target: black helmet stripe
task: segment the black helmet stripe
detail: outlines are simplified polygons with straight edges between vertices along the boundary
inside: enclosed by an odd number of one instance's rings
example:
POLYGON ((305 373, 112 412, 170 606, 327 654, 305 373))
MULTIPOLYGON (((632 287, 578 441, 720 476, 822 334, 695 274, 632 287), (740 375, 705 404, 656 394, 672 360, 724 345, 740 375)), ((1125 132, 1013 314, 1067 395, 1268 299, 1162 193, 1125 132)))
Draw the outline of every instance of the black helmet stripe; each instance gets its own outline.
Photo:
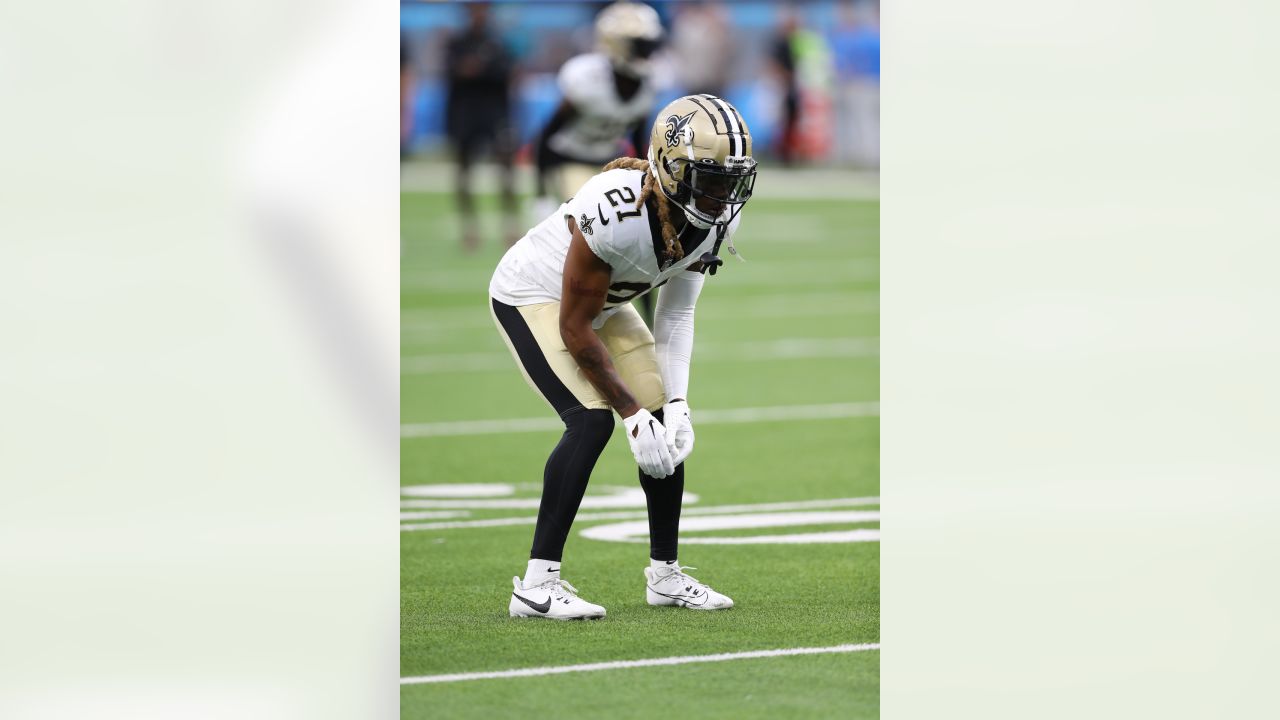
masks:
MULTIPOLYGON (((713 126, 718 134, 720 131, 720 126, 717 120, 717 112, 714 112, 698 99, 698 96, 690 96, 690 100, 694 103, 707 114, 713 126)), ((711 96, 700 96, 708 99, 711 96)), ((727 130, 727 123, 726 125, 726 132, 727 130)))
POLYGON ((746 142, 747 138, 746 132, 744 129, 745 125, 740 115, 734 106, 726 102, 726 105, 737 123, 737 129, 742 139, 743 148, 742 149, 742 154, 747 154, 746 142))
POLYGON ((743 135, 741 118, 734 107, 726 101, 719 97, 711 96, 712 101, 726 118, 730 130, 738 134, 741 140, 743 135))
POLYGON ((741 155, 745 149, 745 142, 742 151, 739 150, 739 137, 741 134, 737 124, 730 118, 730 114, 726 109, 726 102, 715 96, 706 94, 702 96, 711 102, 724 120, 726 132, 729 138, 730 148, 729 154, 735 156, 741 155))
MULTIPOLYGON (((712 127, 716 128, 716 132, 719 132, 719 123, 716 122, 716 113, 707 109, 707 105, 703 105, 699 99, 695 95, 690 95, 688 98, 702 109, 712 121, 712 127)), ((708 97, 704 95, 703 97, 708 97)))

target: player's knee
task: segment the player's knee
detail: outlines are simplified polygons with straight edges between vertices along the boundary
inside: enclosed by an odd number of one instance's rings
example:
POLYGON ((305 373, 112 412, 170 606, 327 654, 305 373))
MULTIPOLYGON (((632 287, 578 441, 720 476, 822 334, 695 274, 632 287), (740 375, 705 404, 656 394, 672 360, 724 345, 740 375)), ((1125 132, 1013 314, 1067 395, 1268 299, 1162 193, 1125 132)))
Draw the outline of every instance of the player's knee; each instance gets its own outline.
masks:
POLYGON ((578 409, 566 414, 563 418, 566 425, 566 432, 576 435, 581 442, 588 445, 603 448, 612 434, 615 423, 612 410, 586 409, 578 409))

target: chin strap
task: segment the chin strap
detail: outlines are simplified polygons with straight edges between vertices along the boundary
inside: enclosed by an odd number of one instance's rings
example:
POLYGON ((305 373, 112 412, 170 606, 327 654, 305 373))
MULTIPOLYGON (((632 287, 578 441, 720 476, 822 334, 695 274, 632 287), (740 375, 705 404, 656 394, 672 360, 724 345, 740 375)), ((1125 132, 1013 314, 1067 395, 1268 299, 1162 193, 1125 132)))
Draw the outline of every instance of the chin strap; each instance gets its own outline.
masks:
MULTIPOLYGON (((721 245, 725 238, 727 226, 721 225, 716 228, 717 237, 712 251, 705 253, 699 258, 703 266, 703 273, 708 272, 714 276, 718 267, 724 264, 723 260, 717 255, 721 245)), ((737 254, 730 240, 729 248, 735 255, 737 254)))
POLYGON ((730 253, 740 261, 742 262, 746 262, 745 257, 738 251, 734 245, 732 238, 729 238, 727 247, 730 253))

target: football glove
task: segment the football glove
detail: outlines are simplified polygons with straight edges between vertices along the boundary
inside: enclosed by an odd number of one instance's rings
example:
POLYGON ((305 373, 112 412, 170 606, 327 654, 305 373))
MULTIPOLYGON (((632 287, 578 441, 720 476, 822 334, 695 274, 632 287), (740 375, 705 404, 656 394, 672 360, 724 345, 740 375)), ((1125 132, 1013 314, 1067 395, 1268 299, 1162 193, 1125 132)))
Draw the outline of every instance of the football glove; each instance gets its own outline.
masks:
POLYGON ((638 465, 645 474, 657 478, 662 478, 672 475, 675 467, 665 439, 665 431, 662 424, 646 409, 640 408, 638 412, 623 420, 629 444, 638 465))
POLYGON ((664 404, 663 411, 664 417, 665 439, 674 465, 679 465, 691 454, 694 443, 694 433, 692 428, 690 411, 686 401, 678 400, 664 404))

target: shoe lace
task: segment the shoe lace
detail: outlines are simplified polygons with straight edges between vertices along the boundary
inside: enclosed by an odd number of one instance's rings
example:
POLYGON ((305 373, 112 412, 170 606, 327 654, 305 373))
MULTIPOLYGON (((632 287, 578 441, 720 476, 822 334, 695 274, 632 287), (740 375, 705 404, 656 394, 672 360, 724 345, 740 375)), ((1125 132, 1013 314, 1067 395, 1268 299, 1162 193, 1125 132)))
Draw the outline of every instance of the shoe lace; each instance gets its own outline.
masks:
POLYGON ((578 599, 576 588, 565 580, 557 578, 553 578, 536 586, 547 589, 558 599, 570 598, 573 599, 578 599))
POLYGON ((700 588, 706 588, 706 586, 691 576, 685 573, 684 570, 696 570, 696 567, 675 565, 671 568, 669 572, 659 575, 659 580, 666 581, 675 581, 679 583, 688 583, 687 589, 691 590, 696 586, 700 588))

